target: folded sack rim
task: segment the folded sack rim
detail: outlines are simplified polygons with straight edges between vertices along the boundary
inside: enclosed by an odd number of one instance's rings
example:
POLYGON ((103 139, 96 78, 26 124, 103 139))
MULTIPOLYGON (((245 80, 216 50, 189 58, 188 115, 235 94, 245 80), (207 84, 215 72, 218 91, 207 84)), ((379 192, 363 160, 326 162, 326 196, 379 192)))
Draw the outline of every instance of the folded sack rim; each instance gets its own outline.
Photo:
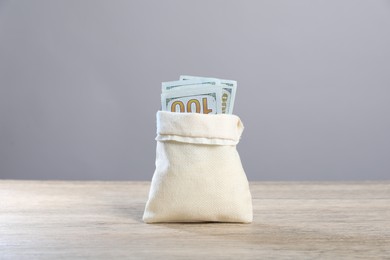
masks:
POLYGON ((238 143, 241 137, 244 127, 242 122, 238 116, 226 114, 211 114, 213 115, 194 113, 182 113, 163 111, 158 111, 156 115, 157 125, 157 134, 156 141, 169 141, 171 140, 181 142, 191 142, 191 138, 196 140, 192 143, 220 144, 233 145, 238 143), (208 142, 204 142, 207 138, 208 142))

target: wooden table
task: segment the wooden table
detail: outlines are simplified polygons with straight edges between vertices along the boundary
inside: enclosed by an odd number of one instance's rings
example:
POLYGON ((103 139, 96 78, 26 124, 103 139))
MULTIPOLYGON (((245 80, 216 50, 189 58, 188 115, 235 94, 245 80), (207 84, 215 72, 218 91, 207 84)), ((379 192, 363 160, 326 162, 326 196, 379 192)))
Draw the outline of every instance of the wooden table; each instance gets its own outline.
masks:
POLYGON ((390 182, 358 182, 354 183, 340 182, 263 182, 251 183, 254 208, 254 222, 250 224, 231 224, 219 223, 197 224, 146 224, 141 221, 150 183, 146 182, 100 182, 58 181, 15 181, 1 180, 0 185, 0 259, 20 259, 93 258, 110 259, 114 258, 177 259, 239 259, 282 258, 302 259, 319 258, 333 259, 358 258, 390 259, 390 182))

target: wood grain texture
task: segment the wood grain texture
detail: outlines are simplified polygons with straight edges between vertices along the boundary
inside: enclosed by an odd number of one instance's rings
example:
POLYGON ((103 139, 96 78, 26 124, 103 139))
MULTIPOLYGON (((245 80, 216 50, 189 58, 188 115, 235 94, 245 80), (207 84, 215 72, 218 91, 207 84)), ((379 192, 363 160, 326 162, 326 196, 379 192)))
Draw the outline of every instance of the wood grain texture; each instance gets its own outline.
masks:
POLYGON ((254 222, 250 224, 205 223, 201 224, 146 224, 142 222, 142 216, 150 184, 146 182, 78 182, 40 181, 15 181, 1 180, 0 185, 0 259, 51 259, 56 258, 73 259, 77 258, 86 259, 90 258, 115 259, 119 258, 150 259, 256 259, 264 258, 293 259, 347 259, 351 258, 372 259, 390 259, 390 182, 323 183, 281 182, 269 182, 251 183, 254 208, 254 222))

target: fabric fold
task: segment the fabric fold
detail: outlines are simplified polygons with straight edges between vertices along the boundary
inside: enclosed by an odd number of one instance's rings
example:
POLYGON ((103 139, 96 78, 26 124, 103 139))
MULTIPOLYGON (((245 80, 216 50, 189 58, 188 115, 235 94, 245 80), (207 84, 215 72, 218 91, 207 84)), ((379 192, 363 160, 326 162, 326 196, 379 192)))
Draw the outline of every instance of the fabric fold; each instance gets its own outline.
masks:
POLYGON ((234 145, 238 143, 244 128, 243 124, 238 116, 225 114, 209 115, 194 113, 176 113, 164 111, 157 111, 157 134, 156 141, 172 141, 194 143, 216 145, 234 145))

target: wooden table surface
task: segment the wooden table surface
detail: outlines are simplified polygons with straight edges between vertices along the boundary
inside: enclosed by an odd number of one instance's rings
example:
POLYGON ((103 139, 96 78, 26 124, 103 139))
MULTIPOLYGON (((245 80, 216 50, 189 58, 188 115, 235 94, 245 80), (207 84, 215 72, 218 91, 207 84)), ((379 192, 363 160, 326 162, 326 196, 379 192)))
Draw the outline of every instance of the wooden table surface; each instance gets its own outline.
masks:
POLYGON ((142 222, 142 216, 148 193, 150 182, 92 182, 70 181, 20 181, 0 180, 0 259, 53 259, 57 258, 74 259, 98 258, 107 259, 129 258, 142 259, 234 259, 286 258, 297 259, 346 259, 353 258, 370 259, 390 259, 390 182, 356 182, 352 183, 340 182, 263 182, 251 183, 254 209, 254 222, 250 224, 207 223, 201 224, 146 224, 142 222))

